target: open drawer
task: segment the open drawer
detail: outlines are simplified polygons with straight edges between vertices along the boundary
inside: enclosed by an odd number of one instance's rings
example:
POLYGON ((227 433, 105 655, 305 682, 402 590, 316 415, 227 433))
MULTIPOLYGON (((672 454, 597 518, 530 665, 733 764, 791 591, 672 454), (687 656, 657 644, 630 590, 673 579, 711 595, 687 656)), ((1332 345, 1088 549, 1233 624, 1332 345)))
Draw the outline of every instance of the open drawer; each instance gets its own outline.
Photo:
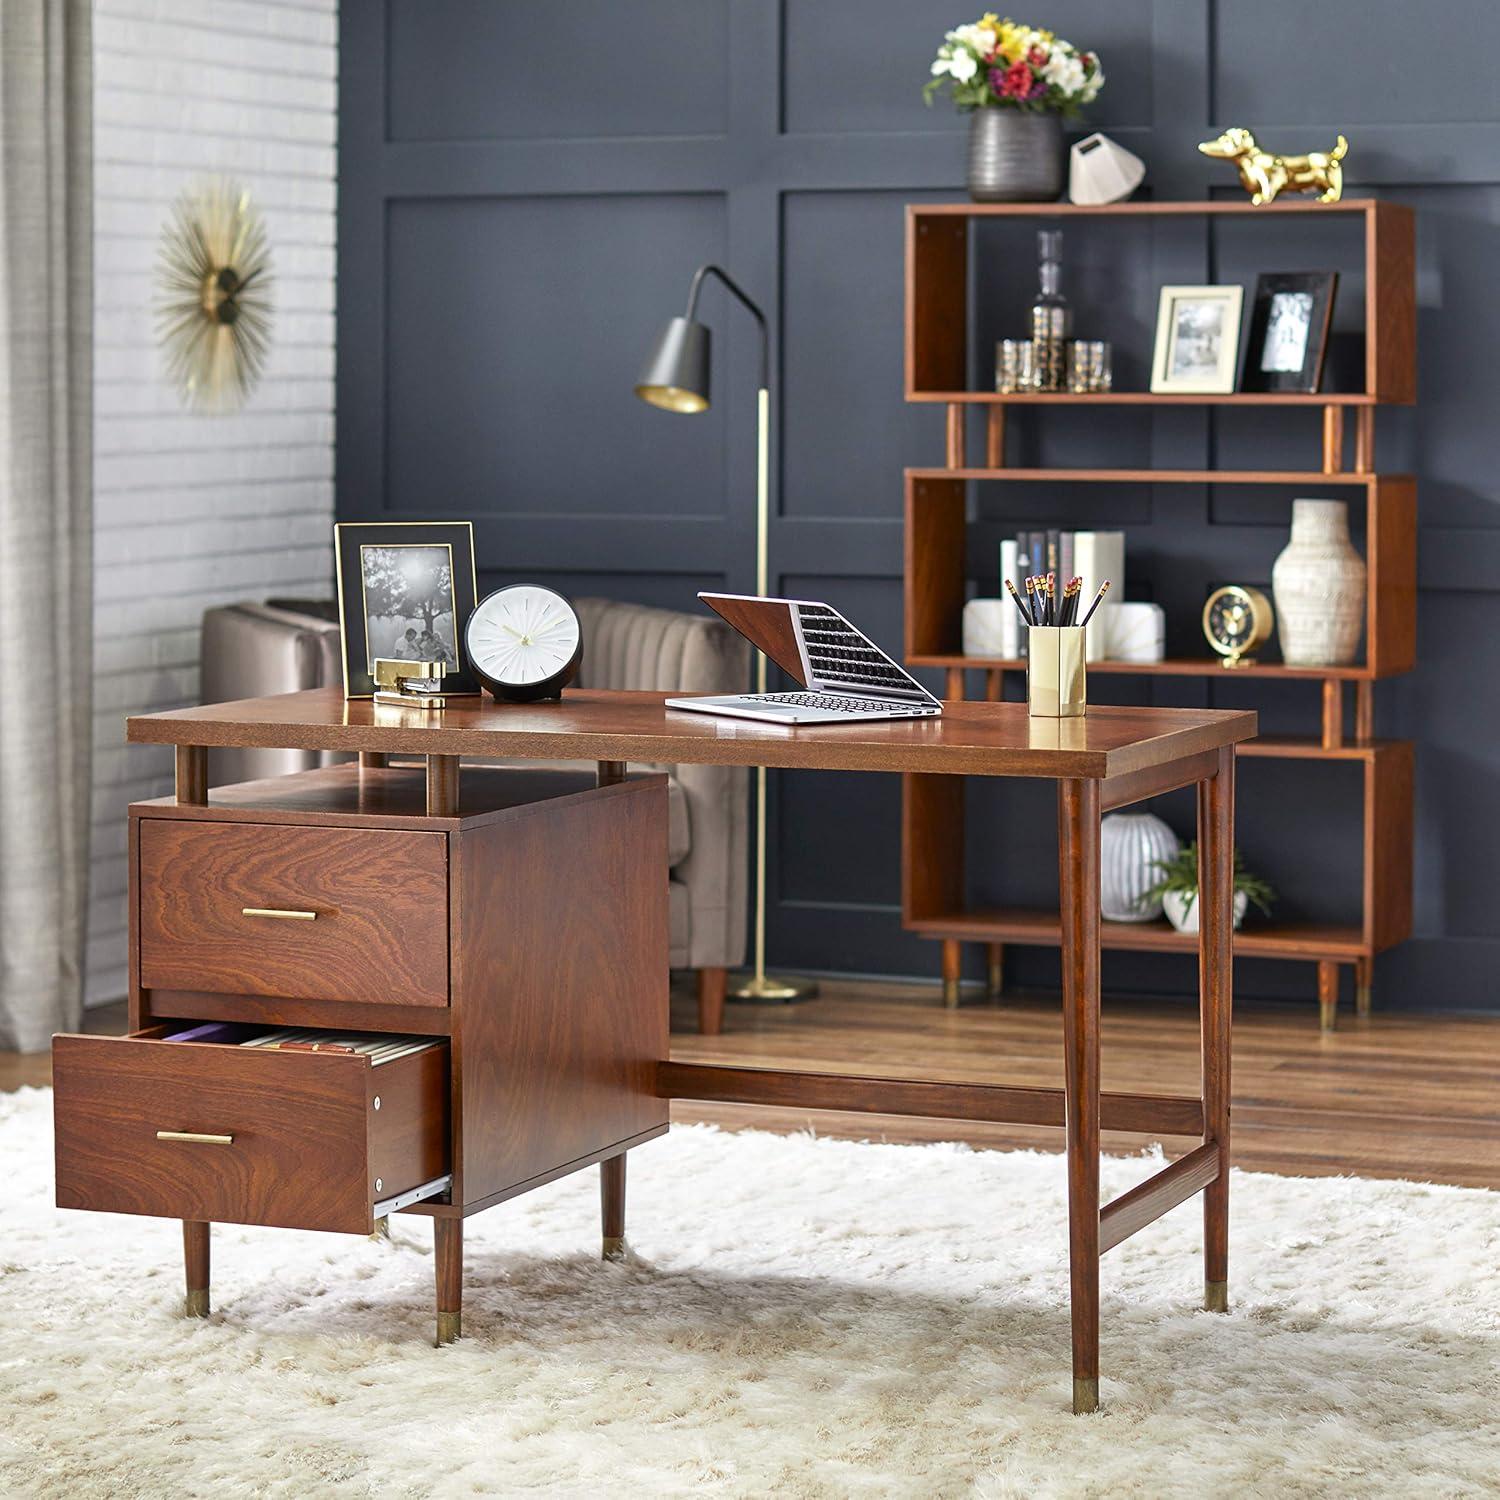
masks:
POLYGON ((409 1202, 451 1171, 446 1042, 375 1067, 366 1056, 325 1052, 283 1051, 164 1039, 156 1034, 110 1038, 63 1034, 53 1040, 57 1204, 62 1207, 188 1219, 350 1232, 370 1232, 376 1216, 409 1202))

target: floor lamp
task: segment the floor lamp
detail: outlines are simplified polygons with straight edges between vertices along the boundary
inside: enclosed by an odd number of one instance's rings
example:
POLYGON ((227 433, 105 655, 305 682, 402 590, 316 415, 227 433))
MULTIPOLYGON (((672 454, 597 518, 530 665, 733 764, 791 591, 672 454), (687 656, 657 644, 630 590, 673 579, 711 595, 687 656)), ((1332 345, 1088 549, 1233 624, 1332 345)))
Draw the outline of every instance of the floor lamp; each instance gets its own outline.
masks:
MULTIPOLYGON (((710 331, 694 317, 701 286, 709 275, 720 281, 757 321, 760 351, 757 408, 756 592, 763 596, 769 593, 768 540, 769 516, 769 355, 767 322, 761 309, 721 268, 710 264, 699 267, 691 282, 685 315, 672 318, 663 328, 652 347, 634 391, 639 398, 666 411, 688 414, 704 412, 710 406, 710 331)), ((733 999, 786 1003, 816 994, 816 985, 807 981, 766 975, 765 964, 767 833, 767 772, 764 766, 756 768, 756 879, 754 921, 754 960, 752 973, 727 990, 733 999)), ((767 691, 766 656, 757 652, 757 691, 767 691)))

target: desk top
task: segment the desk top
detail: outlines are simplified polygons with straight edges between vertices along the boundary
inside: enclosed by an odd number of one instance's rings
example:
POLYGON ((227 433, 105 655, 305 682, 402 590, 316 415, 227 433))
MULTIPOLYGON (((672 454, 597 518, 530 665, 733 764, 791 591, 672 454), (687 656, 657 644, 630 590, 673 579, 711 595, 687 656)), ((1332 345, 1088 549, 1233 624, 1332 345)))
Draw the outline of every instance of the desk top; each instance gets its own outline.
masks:
POLYGON ((1162 766, 1255 736, 1254 712, 1164 708, 1092 707, 1084 717, 1058 720, 1031 718, 1024 703, 947 703, 942 718, 794 728, 665 708, 663 693, 568 690, 561 702, 502 706, 487 697, 459 697, 441 712, 387 708, 367 699, 345 700, 337 688, 322 689, 129 718, 126 738, 134 743, 687 764, 709 763, 834 770, 1103 779, 1162 766))

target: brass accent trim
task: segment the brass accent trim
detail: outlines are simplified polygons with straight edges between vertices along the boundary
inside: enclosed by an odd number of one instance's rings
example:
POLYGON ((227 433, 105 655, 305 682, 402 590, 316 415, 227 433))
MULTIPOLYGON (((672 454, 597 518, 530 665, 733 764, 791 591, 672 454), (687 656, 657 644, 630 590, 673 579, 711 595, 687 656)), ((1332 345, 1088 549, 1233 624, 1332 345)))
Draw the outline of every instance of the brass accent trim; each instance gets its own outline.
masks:
POLYGON ((943 979, 943 1001, 946 1008, 957 1009, 960 1003, 961 981, 957 979, 943 979))
POLYGON ((624 1236, 603 1235, 602 1240, 602 1260, 607 1261, 621 1262, 627 1258, 627 1244, 624 1236))
POLYGON ((441 1346, 455 1341, 462 1335, 461 1312, 438 1310, 436 1314, 436 1329, 435 1346, 441 1346))
POLYGON ((190 1289, 185 1292, 183 1307, 183 1315, 188 1318, 207 1318, 210 1313, 210 1292, 208 1288, 190 1289))
POLYGON ((1098 1377, 1085 1378, 1073 1377, 1073 1413, 1077 1415, 1097 1412, 1099 1405, 1098 1377))
POLYGON ((1229 1309, 1228 1294, 1228 1281, 1205 1281, 1204 1307, 1208 1312, 1227 1313, 1229 1309))
POLYGON ((156 1130, 155 1135, 157 1140, 168 1142, 194 1143, 224 1145, 232 1145, 234 1138, 232 1134, 221 1134, 164 1130, 156 1130))
POLYGON ((313 921, 317 919, 318 912, 310 910, 284 909, 249 907, 244 907, 241 912, 242 916, 297 921, 313 921))

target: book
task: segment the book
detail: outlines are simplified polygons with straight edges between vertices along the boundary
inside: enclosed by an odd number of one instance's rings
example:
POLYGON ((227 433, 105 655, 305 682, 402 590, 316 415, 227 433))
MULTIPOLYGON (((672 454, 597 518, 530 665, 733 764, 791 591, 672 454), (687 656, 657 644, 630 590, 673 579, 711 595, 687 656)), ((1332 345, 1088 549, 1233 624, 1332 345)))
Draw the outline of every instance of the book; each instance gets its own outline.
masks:
POLYGON ((1022 655, 1021 621, 1006 596, 1005 584, 1008 579, 1024 595, 1024 585, 1018 568, 1019 550, 1018 540, 1003 540, 1000 546, 1000 569, 1001 581, 999 594, 1007 599, 1000 628, 1001 656, 1007 659, 1016 659, 1022 655))
POLYGON ((1114 622, 1114 612, 1125 590, 1125 533, 1121 531, 1081 531, 1073 534, 1074 572, 1082 578, 1081 597, 1085 609, 1104 581, 1111 581, 1111 589, 1089 622, 1085 654, 1087 662, 1108 659, 1111 654, 1111 632, 1114 622))

